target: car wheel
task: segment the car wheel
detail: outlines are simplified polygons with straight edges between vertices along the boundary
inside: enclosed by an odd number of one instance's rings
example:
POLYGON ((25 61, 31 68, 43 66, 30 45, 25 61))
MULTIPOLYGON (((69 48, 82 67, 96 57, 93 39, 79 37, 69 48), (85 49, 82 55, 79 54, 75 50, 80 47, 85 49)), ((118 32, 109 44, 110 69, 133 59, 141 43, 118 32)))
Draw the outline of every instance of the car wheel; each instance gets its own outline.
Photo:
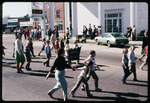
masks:
POLYGON ((110 47, 111 47, 111 45, 110 41, 107 41, 107 46, 110 47))
POLYGON ((96 40, 96 44, 98 45, 101 44, 97 41, 99 40, 96 40))

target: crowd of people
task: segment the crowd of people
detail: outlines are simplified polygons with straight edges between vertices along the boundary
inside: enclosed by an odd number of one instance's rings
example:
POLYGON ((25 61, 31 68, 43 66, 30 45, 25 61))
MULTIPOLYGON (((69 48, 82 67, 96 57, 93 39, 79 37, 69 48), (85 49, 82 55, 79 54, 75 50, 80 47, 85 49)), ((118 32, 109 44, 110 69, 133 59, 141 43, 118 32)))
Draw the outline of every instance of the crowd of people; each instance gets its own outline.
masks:
MULTIPOLYGON (((51 74, 51 73, 55 71, 55 77, 57 81, 56 85, 51 89, 48 91, 48 95, 52 98, 53 98, 53 93, 57 91, 60 88, 62 88, 63 95, 64 101, 68 101, 67 90, 67 82, 65 78, 65 69, 66 67, 70 68, 74 71, 79 70, 81 70, 79 77, 78 75, 78 80, 75 85, 70 92, 70 96, 71 94, 73 98, 74 96, 76 91, 83 82, 81 89, 85 91, 88 97, 93 97, 89 90, 88 80, 89 80, 91 76, 93 77, 95 86, 95 91, 99 91, 103 90, 97 87, 99 87, 99 78, 95 72, 95 68, 101 69, 97 66, 95 59, 96 54, 97 53, 93 50, 90 51, 89 56, 88 58, 83 61, 83 62, 85 66, 81 68, 77 68, 73 67, 70 65, 68 65, 66 60, 65 59, 64 55, 69 55, 64 52, 70 49, 69 42, 69 28, 67 28, 66 34, 66 38, 59 38, 59 35, 56 27, 54 30, 49 29, 48 32, 48 40, 45 39, 47 38, 43 38, 42 43, 43 41, 43 45, 40 52, 38 53, 38 57, 44 50, 47 59, 43 63, 43 65, 49 67, 50 65, 50 59, 52 55, 52 49, 56 55, 56 57, 51 69, 50 70, 48 74, 46 75, 46 79, 48 79, 51 74), (63 40, 66 39, 66 42, 63 40)), ((15 57, 15 58, 17 73, 23 73, 22 68, 25 62, 26 59, 27 63, 25 67, 26 70, 32 70, 30 67, 32 56, 35 57, 34 51, 33 44, 32 40, 37 40, 38 38, 38 29, 35 28, 31 30, 31 36, 28 29, 28 27, 25 32, 25 33, 27 37, 27 44, 24 52, 24 47, 22 42, 21 39, 22 33, 20 33, 16 34, 16 39, 14 43, 13 57, 15 57)), ((135 62, 137 58, 135 56, 134 49, 135 51, 135 47, 133 44, 130 48, 129 56, 128 53, 128 49, 124 47, 122 54, 122 66, 124 73, 122 80, 122 84, 126 84, 126 80, 129 75, 133 73, 134 77, 133 80, 135 81, 139 80, 137 79, 136 70, 136 64, 135 62)), ((147 32, 145 32, 145 36, 143 40, 143 43, 141 52, 142 56, 139 59, 141 62, 145 55, 146 57, 143 63, 140 67, 143 71, 143 67, 148 63, 148 41, 147 32)), ((92 40, 95 36, 101 35, 101 29, 100 25, 97 30, 94 24, 93 29, 91 27, 91 23, 88 30, 85 25, 84 27, 83 25, 83 33, 84 41, 86 42, 87 31, 89 31, 89 36, 92 40), (95 34, 98 33, 97 35, 95 34)), ((74 42, 74 48, 78 47, 79 40, 77 38, 74 42)), ((5 54, 4 52, 3 50, 3 54, 5 54)))

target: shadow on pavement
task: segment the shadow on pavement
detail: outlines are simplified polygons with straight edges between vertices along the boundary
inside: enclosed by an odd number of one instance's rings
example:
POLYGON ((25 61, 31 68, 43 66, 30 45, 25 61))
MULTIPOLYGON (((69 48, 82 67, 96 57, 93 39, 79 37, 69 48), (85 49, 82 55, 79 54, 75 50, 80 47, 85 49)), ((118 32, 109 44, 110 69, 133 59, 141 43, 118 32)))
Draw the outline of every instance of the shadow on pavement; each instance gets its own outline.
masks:
MULTIPOLYGON (((109 91, 101 91, 102 93, 111 93, 111 94, 115 94, 116 95, 116 97, 101 97, 101 96, 94 96, 92 98, 88 98, 89 97, 75 96, 75 98, 87 98, 87 99, 101 99, 101 100, 104 100, 105 99, 105 100, 112 100, 112 101, 140 101, 140 100, 134 98, 134 99, 129 99, 128 97, 136 97, 137 98, 137 97, 147 97, 148 98, 148 96, 144 96, 144 95, 136 94, 136 93, 130 93, 129 91, 128 93, 121 93, 121 92, 109 92, 109 91), (123 96, 123 97, 122 97, 123 96), (127 97, 127 98, 126 98, 127 97)), ((90 91, 94 91, 95 92, 94 90, 90 90, 90 91)))

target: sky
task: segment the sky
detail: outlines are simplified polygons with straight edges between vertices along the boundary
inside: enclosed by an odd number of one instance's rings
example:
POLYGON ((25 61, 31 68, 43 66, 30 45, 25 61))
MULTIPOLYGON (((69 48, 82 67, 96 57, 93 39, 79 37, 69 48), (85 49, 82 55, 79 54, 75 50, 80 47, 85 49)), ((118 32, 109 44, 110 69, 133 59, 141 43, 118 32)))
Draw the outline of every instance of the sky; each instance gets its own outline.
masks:
POLYGON ((31 2, 4 2, 2 6, 2 14, 3 16, 2 17, 8 16, 11 17, 22 17, 26 15, 27 13, 28 15, 30 10, 29 9, 30 5, 29 7, 30 3, 31 2))

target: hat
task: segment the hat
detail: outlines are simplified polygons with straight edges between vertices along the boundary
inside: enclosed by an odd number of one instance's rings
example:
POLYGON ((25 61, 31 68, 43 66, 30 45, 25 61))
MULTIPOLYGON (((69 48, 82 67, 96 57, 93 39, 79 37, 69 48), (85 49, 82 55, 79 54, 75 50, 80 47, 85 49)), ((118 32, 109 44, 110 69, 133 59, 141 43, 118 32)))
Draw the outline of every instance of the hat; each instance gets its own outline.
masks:
POLYGON ((92 50, 91 49, 90 54, 94 54, 95 52, 96 51, 92 50))

